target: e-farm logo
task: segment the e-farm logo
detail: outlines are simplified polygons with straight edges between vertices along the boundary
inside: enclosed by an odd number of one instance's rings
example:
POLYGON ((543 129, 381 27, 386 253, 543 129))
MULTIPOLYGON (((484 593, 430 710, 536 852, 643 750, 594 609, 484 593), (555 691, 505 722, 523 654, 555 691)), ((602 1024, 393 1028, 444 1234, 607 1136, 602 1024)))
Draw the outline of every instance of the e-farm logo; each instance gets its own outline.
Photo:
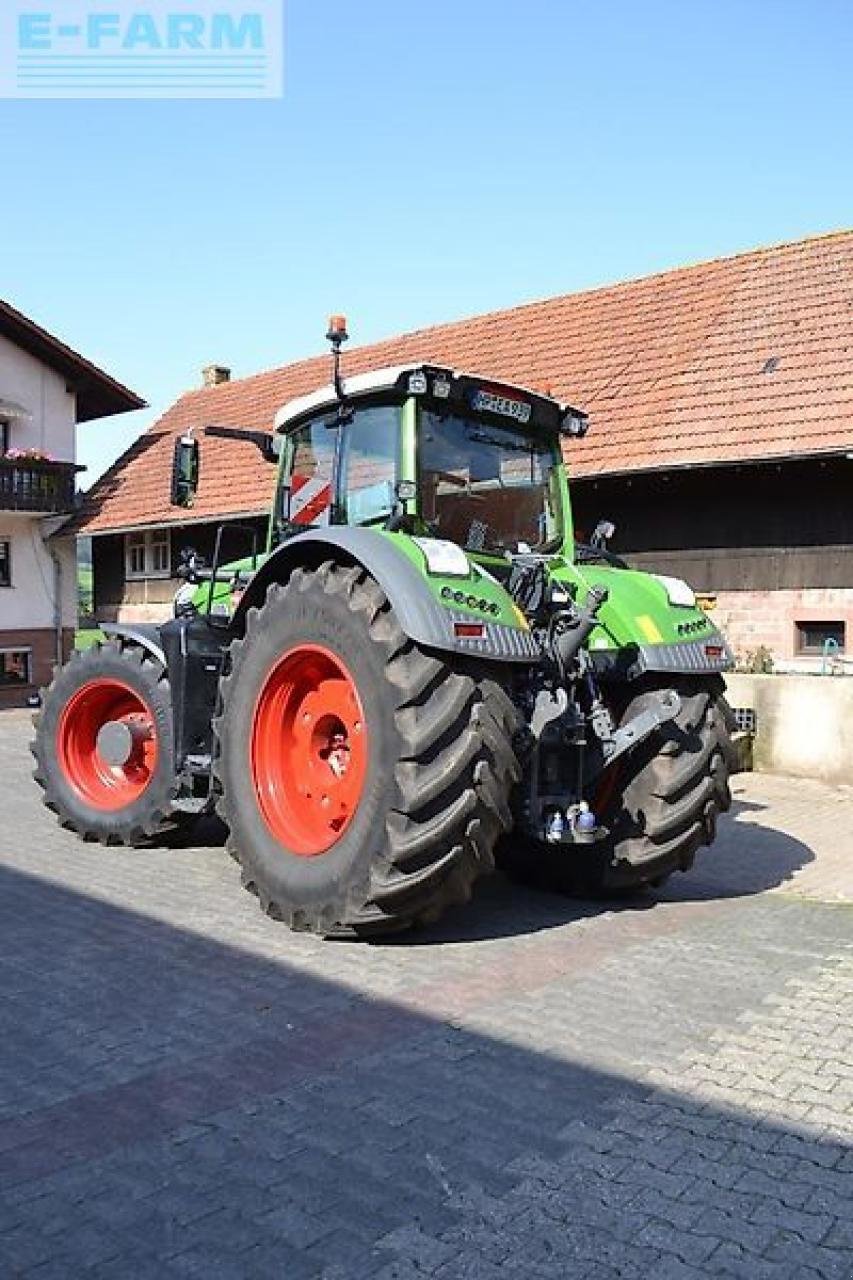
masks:
POLYGON ((250 98, 281 97, 283 90, 283 0, 197 0, 189 5, 173 0, 151 0, 142 8, 137 0, 99 0, 95 3, 79 0, 0 0, 0 96, 23 98, 250 98))

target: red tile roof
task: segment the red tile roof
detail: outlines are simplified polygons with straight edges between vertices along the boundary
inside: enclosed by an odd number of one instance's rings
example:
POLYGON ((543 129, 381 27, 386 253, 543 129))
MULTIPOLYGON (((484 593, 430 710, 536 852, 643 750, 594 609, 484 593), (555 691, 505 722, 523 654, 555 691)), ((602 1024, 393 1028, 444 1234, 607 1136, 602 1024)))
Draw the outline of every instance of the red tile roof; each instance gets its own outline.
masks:
MULTIPOLYGON (((418 331, 345 352, 347 373, 424 358, 546 390, 589 411, 591 426, 587 439, 569 444, 567 456, 573 474, 579 476, 853 450, 853 232, 848 230, 418 331)), ((212 423, 269 429, 276 410, 286 401, 329 381, 329 358, 324 355, 247 378, 185 394, 93 487, 75 524, 90 534, 137 525, 179 522, 185 516, 168 504, 173 437, 188 427, 212 423)), ((274 472, 252 445, 203 439, 201 482, 192 520, 261 511, 269 508, 274 472)))

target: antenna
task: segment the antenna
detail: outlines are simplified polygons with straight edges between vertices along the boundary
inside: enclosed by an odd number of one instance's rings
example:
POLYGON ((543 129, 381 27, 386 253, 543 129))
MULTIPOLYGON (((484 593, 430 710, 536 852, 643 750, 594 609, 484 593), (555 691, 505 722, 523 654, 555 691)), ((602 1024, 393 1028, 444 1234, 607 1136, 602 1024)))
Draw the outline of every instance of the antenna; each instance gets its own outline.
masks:
POLYGON ((341 374, 341 347, 349 338, 346 323, 346 317, 342 315, 334 315, 330 318, 328 331, 326 336, 332 347, 333 371, 333 384, 336 395, 342 404, 345 400, 345 391, 341 374))

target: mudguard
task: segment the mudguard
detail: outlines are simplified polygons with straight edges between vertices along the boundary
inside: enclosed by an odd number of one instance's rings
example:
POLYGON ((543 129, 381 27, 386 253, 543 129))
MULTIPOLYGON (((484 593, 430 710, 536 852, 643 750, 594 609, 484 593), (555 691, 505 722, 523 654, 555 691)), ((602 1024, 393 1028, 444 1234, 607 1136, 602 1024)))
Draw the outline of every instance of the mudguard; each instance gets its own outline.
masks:
POLYGON ((541 655, 530 630, 484 619, 482 636, 457 635, 455 623, 472 621, 470 614, 460 614, 442 606, 433 595, 416 566, 387 539, 368 529, 341 526, 307 531, 287 540, 269 558, 251 580, 232 619, 232 629, 242 635, 247 611, 263 604, 269 586, 275 582, 285 582, 296 567, 315 567, 329 558, 345 564, 359 565, 375 579, 387 597, 403 630, 410 639, 424 647, 474 656, 502 662, 527 663, 538 662, 541 655))
POLYGON ((138 645, 149 653, 166 668, 168 664, 160 635, 160 627, 156 624, 139 623, 135 624, 119 624, 101 623, 98 628, 109 637, 114 636, 119 639, 123 639, 138 645))

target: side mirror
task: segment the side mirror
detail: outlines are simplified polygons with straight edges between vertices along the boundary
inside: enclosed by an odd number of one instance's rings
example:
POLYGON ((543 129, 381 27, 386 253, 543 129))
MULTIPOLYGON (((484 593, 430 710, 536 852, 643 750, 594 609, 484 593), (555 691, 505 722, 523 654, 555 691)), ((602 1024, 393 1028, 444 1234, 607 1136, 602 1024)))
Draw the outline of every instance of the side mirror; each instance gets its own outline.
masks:
POLYGON ((200 451, 198 442, 190 433, 176 439, 174 450, 171 489, 171 505, 187 508, 192 506, 198 489, 200 466, 200 451))
POLYGON ((590 545, 593 549, 600 550, 606 549, 607 544, 613 537, 615 533, 615 526, 611 521, 605 520, 600 520, 597 524, 590 541, 590 545))

